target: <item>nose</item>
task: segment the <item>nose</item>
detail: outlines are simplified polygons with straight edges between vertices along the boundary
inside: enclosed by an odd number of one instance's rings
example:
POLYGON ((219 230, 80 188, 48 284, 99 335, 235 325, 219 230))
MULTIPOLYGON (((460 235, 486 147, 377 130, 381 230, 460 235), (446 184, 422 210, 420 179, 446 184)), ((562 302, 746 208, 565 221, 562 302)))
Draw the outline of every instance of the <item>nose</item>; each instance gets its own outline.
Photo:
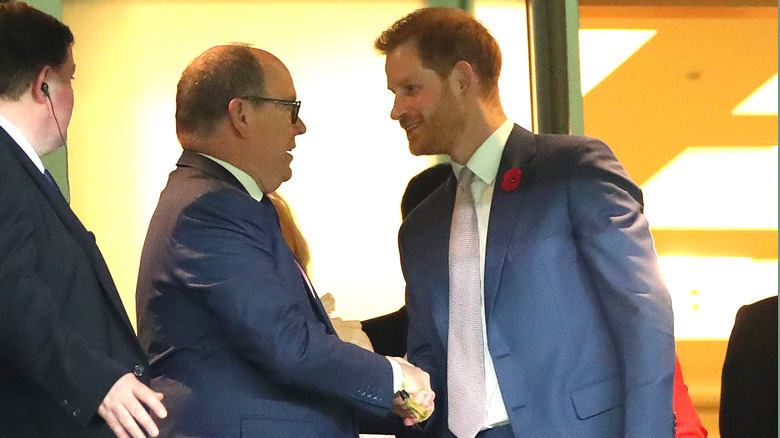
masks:
POLYGON ((299 135, 304 134, 307 130, 306 126, 300 117, 299 117, 294 126, 295 130, 295 135, 299 135))
POLYGON ((395 95, 393 106, 390 115, 391 119, 395 120, 399 120, 400 118, 406 111, 402 106, 399 101, 399 97, 395 95))

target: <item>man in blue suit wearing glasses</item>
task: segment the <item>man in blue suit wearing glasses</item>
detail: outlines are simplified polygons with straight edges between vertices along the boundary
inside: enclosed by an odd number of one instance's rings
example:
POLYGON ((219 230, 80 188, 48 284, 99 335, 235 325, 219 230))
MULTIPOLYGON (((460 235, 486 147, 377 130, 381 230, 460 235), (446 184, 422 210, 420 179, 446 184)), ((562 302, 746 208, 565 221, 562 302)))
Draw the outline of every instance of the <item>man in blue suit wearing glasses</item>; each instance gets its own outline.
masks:
POLYGON ((186 68, 178 84, 176 103, 176 130, 184 151, 169 179, 153 215, 142 254, 137 292, 139 339, 151 362, 152 387, 165 394, 170 416, 159 423, 162 437, 242 438, 251 437, 357 437, 359 420, 386 416, 395 410, 409 425, 418 421, 404 408, 399 391, 403 388, 431 412, 434 407, 427 374, 398 358, 387 358, 340 340, 309 280, 284 240, 275 208, 267 196, 292 176, 290 165, 296 137, 306 132, 291 74, 280 60, 266 51, 239 44, 209 48, 186 68))

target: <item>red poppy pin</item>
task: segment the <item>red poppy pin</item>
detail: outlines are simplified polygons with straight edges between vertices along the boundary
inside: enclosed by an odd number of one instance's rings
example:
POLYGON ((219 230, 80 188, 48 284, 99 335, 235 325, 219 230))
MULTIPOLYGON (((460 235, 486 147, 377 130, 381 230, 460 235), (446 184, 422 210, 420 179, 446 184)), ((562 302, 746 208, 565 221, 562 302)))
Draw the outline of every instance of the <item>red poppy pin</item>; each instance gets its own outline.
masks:
POLYGON ((522 172, 518 167, 514 167, 505 172, 501 186, 502 189, 507 192, 511 191, 515 189, 519 186, 521 180, 522 172))

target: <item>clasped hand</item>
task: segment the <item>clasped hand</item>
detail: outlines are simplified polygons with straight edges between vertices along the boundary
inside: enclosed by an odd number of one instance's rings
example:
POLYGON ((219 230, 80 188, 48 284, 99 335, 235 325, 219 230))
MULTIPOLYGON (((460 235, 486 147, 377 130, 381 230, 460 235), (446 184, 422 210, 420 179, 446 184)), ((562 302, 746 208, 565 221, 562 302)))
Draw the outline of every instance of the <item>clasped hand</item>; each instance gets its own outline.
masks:
POLYGON ((131 372, 122 376, 111 388, 98 408, 98 413, 108 424, 118 438, 142 438, 146 436, 139 426, 143 427, 150 436, 154 437, 158 436, 159 431, 153 419, 142 405, 146 405, 160 418, 167 417, 167 412, 162 403, 163 395, 150 389, 136 378, 131 372))
POLYGON ((418 368, 401 358, 391 357, 390 359, 399 363, 404 375, 404 379, 402 388, 411 396, 411 400, 419 406, 423 411, 423 418, 419 418, 415 413, 407 404, 400 394, 395 395, 394 400, 393 411, 398 415, 403 418, 404 425, 411 426, 428 419, 435 409, 434 403, 435 393, 431 390, 430 377, 423 369, 418 368))

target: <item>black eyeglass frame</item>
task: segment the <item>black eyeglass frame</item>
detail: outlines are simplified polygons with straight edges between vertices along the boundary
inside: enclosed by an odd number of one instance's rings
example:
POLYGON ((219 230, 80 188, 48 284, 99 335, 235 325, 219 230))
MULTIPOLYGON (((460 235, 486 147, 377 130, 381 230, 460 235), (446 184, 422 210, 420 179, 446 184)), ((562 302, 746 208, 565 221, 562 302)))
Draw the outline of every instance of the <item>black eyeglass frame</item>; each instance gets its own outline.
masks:
POLYGON ((241 99, 256 101, 261 101, 274 103, 293 107, 292 108, 291 115, 291 120, 292 124, 297 123, 300 109, 301 105, 301 101, 296 101, 279 99, 275 99, 263 97, 255 96, 242 96, 241 99))

